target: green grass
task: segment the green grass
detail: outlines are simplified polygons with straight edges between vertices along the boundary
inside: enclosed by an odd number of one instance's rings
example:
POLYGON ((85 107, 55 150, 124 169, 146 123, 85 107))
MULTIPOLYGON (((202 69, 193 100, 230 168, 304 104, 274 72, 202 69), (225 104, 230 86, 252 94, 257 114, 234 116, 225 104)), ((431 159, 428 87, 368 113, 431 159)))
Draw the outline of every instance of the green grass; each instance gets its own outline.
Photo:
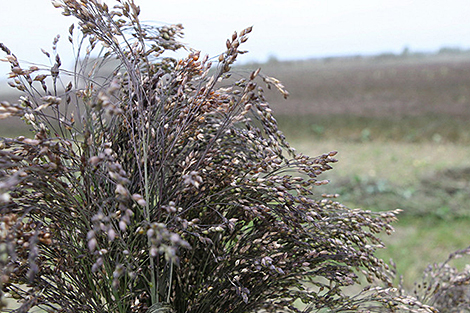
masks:
MULTIPOLYGON (((424 218, 419 219, 407 217, 400 220, 395 226, 396 232, 389 236, 383 236, 386 248, 378 252, 378 256, 386 260, 393 259, 397 266, 398 274, 404 276, 404 283, 407 288, 411 288, 422 276, 424 270, 428 265, 445 261, 450 253, 468 246, 470 234, 470 219, 453 220, 452 222, 431 218, 428 219, 424 218)), ((465 265, 470 263, 470 257, 458 259, 451 264, 459 269, 463 269, 465 265)))
MULTIPOLYGON (((339 152, 337 156, 338 162, 326 176, 331 184, 317 188, 319 193, 340 193, 338 200, 352 208, 358 207, 378 211, 390 210, 400 208, 404 210, 395 226, 396 232, 390 236, 382 236, 387 248, 378 252, 378 256, 386 260, 393 259, 397 265, 398 272, 405 276, 405 284, 409 289, 421 275, 426 266, 435 262, 443 262, 451 252, 467 247, 470 243, 470 170, 470 147, 463 144, 436 142, 432 140, 416 142, 376 140, 365 141, 328 138, 319 139, 304 137, 297 137, 288 132, 287 136, 299 151, 312 156, 335 150, 339 152)), ((459 260, 458 266, 463 267, 469 260, 459 260)))
POLYGON ((470 145, 470 127, 467 118, 445 115, 431 114, 412 116, 402 116, 396 115, 375 117, 339 114, 331 115, 276 115, 277 119, 281 129, 292 138, 301 140, 303 139, 327 141, 360 142, 378 141, 383 142, 418 143, 451 143, 463 145, 470 145))
POLYGON ((339 161, 327 175, 334 182, 341 179, 359 177, 363 179, 385 180, 390 183, 402 187, 406 187, 416 185, 424 175, 451 168, 461 168, 470 167, 470 147, 452 143, 423 142, 419 143, 370 141, 366 142, 352 142, 335 139, 327 139, 317 140, 313 138, 294 138, 288 135, 293 146, 301 152, 310 155, 317 155, 334 150, 339 151, 336 157, 339 161))

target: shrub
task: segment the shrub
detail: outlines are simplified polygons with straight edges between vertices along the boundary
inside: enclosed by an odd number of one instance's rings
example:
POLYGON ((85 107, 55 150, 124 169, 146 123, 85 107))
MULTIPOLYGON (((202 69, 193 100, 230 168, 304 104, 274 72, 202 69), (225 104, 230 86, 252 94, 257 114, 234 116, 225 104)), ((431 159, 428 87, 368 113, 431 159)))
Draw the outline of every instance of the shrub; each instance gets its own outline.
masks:
MULTIPOLYGON (((34 137, 1 138, 0 155, 0 253, 2 290, 20 301, 19 313, 36 306, 50 312, 308 312, 324 309, 332 311, 391 310, 419 307, 431 310, 391 288, 387 265, 373 254, 383 244, 375 235, 383 231, 390 233, 397 212, 375 213, 344 207, 331 196, 320 197, 317 188, 326 183, 318 177, 336 161, 334 151, 312 158, 295 152, 286 141, 263 95, 263 84, 277 88, 284 96, 288 95, 279 81, 254 70, 248 78, 230 79, 231 69, 252 27, 233 34, 215 66, 192 49, 187 58, 177 60, 166 56, 166 52, 186 48, 176 40, 182 33, 182 25, 153 27, 139 23, 139 6, 132 1, 119 1, 112 9, 96 0, 65 0, 53 2, 63 13, 77 17, 80 34, 75 71, 61 70, 61 60, 55 49, 59 38, 54 39, 52 55, 44 51, 54 64, 51 68, 23 67, 6 46, 0 45, 11 65, 10 85, 24 93, 17 103, 1 102, 1 117, 17 116, 30 126, 34 137), (360 282, 361 278, 383 281, 388 287, 368 287, 355 297, 348 297, 343 289, 360 282), (100 47, 103 51, 96 60, 90 56, 100 47)), ((69 41, 77 42, 71 25, 69 41)))

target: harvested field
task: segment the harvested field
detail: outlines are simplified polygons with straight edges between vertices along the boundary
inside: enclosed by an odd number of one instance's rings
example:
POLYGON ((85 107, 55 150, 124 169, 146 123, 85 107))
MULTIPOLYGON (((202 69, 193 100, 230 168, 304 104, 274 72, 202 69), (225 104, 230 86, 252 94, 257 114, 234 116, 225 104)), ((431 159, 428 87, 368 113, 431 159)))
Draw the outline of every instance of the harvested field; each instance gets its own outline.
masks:
POLYGON ((423 115, 430 114, 443 114, 461 118, 470 116, 470 55, 454 56, 430 56, 382 59, 377 57, 373 58, 362 58, 288 62, 260 66, 265 73, 276 77, 284 83, 291 95, 288 102, 283 101, 281 96, 268 95, 276 113, 282 115, 324 115, 341 114, 371 117, 423 115))

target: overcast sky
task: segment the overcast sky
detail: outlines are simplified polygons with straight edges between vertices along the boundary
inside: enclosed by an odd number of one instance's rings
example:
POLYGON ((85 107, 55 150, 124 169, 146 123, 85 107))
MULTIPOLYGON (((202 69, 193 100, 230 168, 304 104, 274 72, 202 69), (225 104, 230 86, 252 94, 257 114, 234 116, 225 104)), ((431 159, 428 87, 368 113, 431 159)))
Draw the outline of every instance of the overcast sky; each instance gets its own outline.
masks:
MULTIPOLYGON (((241 61, 264 61, 270 56, 275 56, 280 59, 294 59, 335 55, 372 54, 384 52, 400 53, 406 45, 413 51, 434 51, 443 46, 470 48, 470 4, 469 0, 329 0, 237 0, 233 1, 211 0, 204 1, 186 0, 135 0, 141 7, 141 19, 145 21, 155 21, 161 23, 182 23, 185 27, 184 43, 214 57, 224 51, 225 41, 234 31, 253 25, 253 31, 245 47, 250 53, 242 56, 241 61)), ((71 64, 73 56, 69 49, 66 33, 69 26, 75 18, 62 16, 60 10, 53 8, 49 0, 0 0, 0 41, 7 45, 20 59, 47 64, 47 60, 40 51, 40 47, 49 50, 55 34, 61 33, 62 58, 65 64, 71 64)), ((0 75, 4 76, 9 69, 8 65, 1 63, 0 68, 0 75)), ((115 1, 106 1, 109 5, 115 1)))

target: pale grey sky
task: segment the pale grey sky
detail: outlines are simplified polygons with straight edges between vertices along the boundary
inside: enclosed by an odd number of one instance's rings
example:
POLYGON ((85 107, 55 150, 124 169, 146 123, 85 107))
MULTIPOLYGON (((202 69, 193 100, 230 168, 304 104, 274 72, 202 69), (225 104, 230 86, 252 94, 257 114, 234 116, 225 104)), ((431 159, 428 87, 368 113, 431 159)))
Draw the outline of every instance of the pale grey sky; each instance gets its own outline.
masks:
MULTIPOLYGON (((182 23, 185 27, 185 37, 182 41, 210 56, 216 56, 224 50, 226 39, 235 31, 253 25, 254 29, 245 47, 250 53, 242 56, 240 60, 246 62, 254 60, 265 61, 271 54, 281 59, 292 59, 336 55, 367 54, 386 52, 400 52, 406 45, 413 51, 434 51, 443 46, 470 48, 470 2, 466 0, 356 0, 241 0, 233 1, 209 0, 205 1, 183 0, 162 1, 154 0, 135 0, 141 7, 141 19, 166 23, 182 23)), ((47 63, 47 59, 40 53, 40 48, 50 50, 52 40, 57 33, 63 34, 60 46, 63 62, 71 64, 73 56, 69 47, 66 34, 69 26, 75 18, 62 16, 59 9, 54 9, 49 0, 0 0, 0 42, 5 43, 21 60, 29 60, 40 63, 47 63)), ((0 68, 0 75, 4 76, 9 69, 8 65, 1 63, 0 68)), ((106 1, 109 5, 115 1, 106 1)))

